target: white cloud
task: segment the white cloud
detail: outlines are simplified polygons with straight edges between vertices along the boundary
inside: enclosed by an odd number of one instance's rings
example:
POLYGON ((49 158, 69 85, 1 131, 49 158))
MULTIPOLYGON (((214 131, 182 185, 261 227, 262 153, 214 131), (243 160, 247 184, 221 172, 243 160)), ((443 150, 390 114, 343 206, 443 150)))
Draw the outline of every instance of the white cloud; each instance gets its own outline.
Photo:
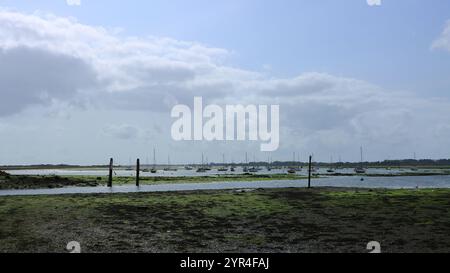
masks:
POLYGON ((446 24, 443 31, 439 37, 434 41, 432 45, 432 49, 441 49, 445 50, 450 51, 450 19, 446 24))
POLYGON ((36 104, 49 104, 55 100, 72 98, 78 90, 93 88, 96 86, 96 75, 91 66, 82 59, 67 55, 63 55, 46 50, 19 46, 12 48, 4 49, 0 48, 0 91, 2 98, 0 101, 0 116, 3 115, 13 114, 22 110, 28 106, 36 104))
POLYGON ((120 139, 126 140, 138 137, 139 133, 139 129, 131 125, 127 124, 120 124, 118 125, 110 125, 103 128, 103 132, 108 136, 114 137, 120 139))
MULTIPOLYGON (((100 92, 128 92, 140 99, 144 95, 160 97, 171 97, 171 92, 176 92, 181 89, 190 89, 202 86, 206 87, 218 85, 226 77, 238 79, 254 73, 231 68, 219 66, 218 62, 229 53, 222 49, 207 47, 197 43, 179 41, 167 38, 148 37, 144 39, 132 38, 121 38, 100 27, 93 27, 81 24, 72 19, 58 17, 47 14, 34 14, 30 15, 0 10, 0 48, 5 56, 19 49, 29 52, 37 52, 76 62, 86 66, 85 73, 91 71, 92 77, 88 79, 79 79, 75 85, 67 81, 73 94, 77 93, 82 87, 86 89, 93 88, 100 92)), ((57 79, 66 77, 71 73, 73 79, 81 76, 76 73, 66 71, 72 66, 66 66, 52 74, 57 79)), ((54 90, 49 86, 43 86, 38 89, 19 91, 32 93, 33 102, 41 102, 34 98, 43 92, 48 95, 47 90, 54 90)), ((22 78, 35 78, 34 72, 27 69, 18 74, 19 69, 15 75, 22 78)), ((10 58, 3 63, 4 68, 17 66, 18 62, 10 58)), ((53 80, 48 80, 41 83, 53 84, 53 80)), ((18 111, 23 107, 12 107, 18 111)), ((47 61, 51 64, 57 63, 52 60, 47 61)), ((41 69, 40 73, 45 73, 45 69, 41 69)), ((16 84, 22 84, 16 80, 16 84)), ((209 92, 212 88, 204 91, 209 92)), ((52 95, 59 95, 59 92, 52 95)), ((147 108, 152 108, 147 104, 147 108)))
MULTIPOLYGON (((163 37, 127 37, 113 30, 81 24, 74 19, 39 13, 29 14, 0 10, 0 117, 19 113, 34 106, 45 106, 52 105, 52 109, 62 109, 69 105, 83 105, 93 112, 103 109, 113 111, 169 113, 168 108, 177 103, 191 103, 194 95, 204 97, 205 102, 228 103, 281 104, 281 146, 291 154, 292 147, 300 146, 310 151, 331 150, 343 152, 364 142, 373 144, 376 153, 387 153, 393 147, 398 147, 400 143, 409 143, 408 150, 418 146, 430 150, 442 150, 433 146, 436 132, 444 134, 441 139, 450 138, 449 131, 445 129, 450 122, 450 103, 444 99, 437 100, 422 98, 407 93, 393 92, 362 80, 316 72, 307 72, 292 78, 272 78, 267 70, 262 73, 241 69, 227 64, 227 57, 232 54, 229 50, 207 46, 197 42, 180 41, 163 37), (59 102, 63 102, 63 107, 54 106, 59 102)), ((103 134, 121 139, 131 139, 143 134, 138 127, 125 124, 99 127, 103 134)), ((441 37, 434 44, 434 48, 449 48, 450 22, 441 37)), ((64 111, 63 116, 71 116, 64 111)))
POLYGON ((72 6, 80 6, 81 4, 81 0, 66 0, 67 5, 72 6))

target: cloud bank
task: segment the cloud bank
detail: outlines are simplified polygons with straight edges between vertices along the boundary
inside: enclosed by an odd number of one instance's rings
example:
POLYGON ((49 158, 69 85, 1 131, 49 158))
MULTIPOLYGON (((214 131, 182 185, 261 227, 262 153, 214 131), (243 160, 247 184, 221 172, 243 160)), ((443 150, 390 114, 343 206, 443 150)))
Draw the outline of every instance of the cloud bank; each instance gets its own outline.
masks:
MULTIPOLYGON (((226 49, 213 47, 196 42, 181 41, 165 37, 129 37, 110 29, 82 24, 75 19, 40 13, 27 14, 0 9, 0 118, 20 113, 30 108, 61 103, 72 105, 82 104, 90 109, 108 109, 116 111, 146 111, 150 113, 170 113, 170 108, 177 103, 192 104, 193 96, 203 96, 206 103, 233 104, 280 104, 282 129, 281 144, 284 148, 301 147, 310 151, 324 149, 340 151, 366 143, 370 143, 387 154, 392 147, 405 146, 404 151, 409 151, 419 145, 427 145, 422 149, 435 150, 450 139, 450 103, 444 99, 423 98, 406 92, 394 92, 362 80, 316 72, 307 72, 292 78, 276 78, 268 76, 266 72, 251 71, 232 66, 227 61, 232 52, 226 49)), ((122 139, 133 139, 140 130, 129 126, 103 127, 103 133, 122 139)), ((450 22, 441 36, 432 47, 450 50, 450 22)))
POLYGON ((445 50, 450 52, 450 21, 449 19, 446 23, 446 24, 443 31, 439 37, 433 42, 432 47, 434 49, 440 49, 445 50))

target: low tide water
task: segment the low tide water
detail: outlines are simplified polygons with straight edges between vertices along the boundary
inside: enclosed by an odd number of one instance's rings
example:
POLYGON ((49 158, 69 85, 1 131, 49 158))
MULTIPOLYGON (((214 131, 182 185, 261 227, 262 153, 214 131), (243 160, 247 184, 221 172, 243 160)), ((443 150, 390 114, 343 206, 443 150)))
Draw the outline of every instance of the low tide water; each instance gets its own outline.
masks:
MULTIPOLYGON (((29 170, 8 170, 8 173, 15 175, 47 175, 70 176, 108 176, 108 169, 31 169, 29 170)), ((155 174, 148 172, 141 172, 140 177, 180 177, 178 176, 190 177, 228 175, 242 174, 243 172, 242 168, 237 168, 235 172, 228 171, 224 172, 213 170, 202 173, 198 173, 194 170, 185 170, 184 168, 176 171, 166 171, 160 170, 155 174)), ((409 169, 389 169, 389 170, 382 168, 367 168, 367 174, 400 174, 412 171, 409 169)), ((117 176, 127 177, 135 176, 136 170, 114 169, 114 175, 117 176)), ((263 175, 272 174, 286 174, 288 169, 273 169, 269 171, 265 168, 262 168, 257 174, 263 175)), ((336 170, 337 173, 346 174, 353 174, 355 170, 347 168, 348 169, 342 169, 336 170)), ((438 172, 441 170, 433 169, 424 169, 417 172, 426 173, 431 173, 438 172)), ((327 175, 327 168, 321 168, 317 170, 317 174, 327 175)), ((299 175, 307 175, 307 168, 303 168, 303 170, 298 172, 299 175)))
MULTIPOLYGON (((273 180, 269 181, 223 182, 201 183, 177 184, 145 185, 139 187, 133 186, 115 186, 111 188, 103 187, 73 187, 54 189, 13 190, 4 190, 0 191, 0 196, 44 195, 79 194, 110 193, 158 192, 177 191, 212 190, 223 190, 274 188, 307 187, 307 180, 273 180)), ((353 176, 325 177, 312 180, 312 187, 334 187, 367 188, 403 189, 428 188, 450 188, 450 176, 446 175, 439 175, 437 176, 409 176, 387 177, 364 177, 363 181, 360 177, 353 176)))

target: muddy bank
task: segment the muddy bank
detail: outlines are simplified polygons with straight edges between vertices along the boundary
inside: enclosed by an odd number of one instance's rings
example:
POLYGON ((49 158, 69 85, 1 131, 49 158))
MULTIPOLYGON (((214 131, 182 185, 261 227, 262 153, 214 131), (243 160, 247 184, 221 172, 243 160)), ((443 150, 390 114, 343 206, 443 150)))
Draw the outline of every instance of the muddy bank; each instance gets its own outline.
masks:
MULTIPOLYGON (((85 187, 106 186, 108 177, 102 176, 98 177, 94 176, 57 176, 53 175, 49 176, 39 176, 11 175, 5 174, 4 176, 0 176, 0 190, 17 189, 43 189, 48 188, 79 187, 85 187)), ((218 175, 212 176, 190 177, 189 176, 183 177, 166 177, 162 176, 148 177, 140 177, 140 185, 176 184, 185 183, 204 183, 215 182, 238 181, 260 181, 283 180, 291 180, 306 179, 306 177, 298 175, 280 174, 266 175, 250 174, 248 175, 218 175)), ((113 185, 117 186, 124 185, 135 185, 135 177, 125 177, 115 176, 113 179, 113 185)))
POLYGON ((450 252, 450 190, 373 190, 318 188, 314 189, 271 189, 247 191, 218 191, 88 195, 60 196, 0 197, 0 252, 65 252, 66 243, 73 240, 81 242, 83 252, 349 252, 364 253, 368 241, 380 241, 383 252, 450 252))
POLYGON ((6 174, 0 176, 0 190, 19 189, 41 189, 50 188, 77 187, 91 187, 105 185, 107 181, 103 178, 89 177, 71 177, 49 176, 36 176, 14 175, 10 175, 6 174))

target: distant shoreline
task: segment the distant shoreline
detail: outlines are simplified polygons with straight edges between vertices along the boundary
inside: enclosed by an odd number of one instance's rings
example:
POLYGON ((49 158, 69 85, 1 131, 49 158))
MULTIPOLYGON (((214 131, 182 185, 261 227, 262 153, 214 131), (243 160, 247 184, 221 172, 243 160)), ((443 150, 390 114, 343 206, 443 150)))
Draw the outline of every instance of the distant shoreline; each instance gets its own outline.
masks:
MULTIPOLYGON (((53 189, 71 187, 104 187, 107 183, 107 176, 103 175, 100 176, 90 175, 0 175, 0 190, 14 190, 37 189, 53 189)), ((293 180, 306 180, 307 176, 303 173, 295 174, 280 173, 278 174, 228 174, 218 175, 216 174, 200 176, 144 176, 140 177, 140 185, 157 185, 186 184, 193 183, 198 184, 220 182, 253 182, 276 181, 284 180, 288 181, 293 180)), ((362 177, 372 178, 377 177, 383 178, 408 177, 417 177, 450 176, 450 172, 443 172, 429 173, 413 172, 409 172, 393 174, 338 174, 340 173, 313 175, 312 179, 317 179, 329 177, 362 177)), ((135 176, 113 176, 113 186, 125 186, 134 185, 136 180, 135 176)))
MULTIPOLYGON (((403 160, 394 160, 370 162, 337 162, 333 163, 325 162, 312 162, 315 167, 327 168, 329 167, 338 168, 353 168, 361 166, 361 164, 366 168, 385 168, 396 169, 409 168, 432 169, 450 169, 450 159, 428 160, 414 160, 407 159, 403 160)), ((104 169, 110 166, 106 164, 90 165, 53 164, 32 164, 30 165, 6 165, 0 166, 0 170, 17 170, 40 169, 104 169)), ((285 168, 293 166, 307 166, 308 162, 277 161, 270 164, 266 162, 249 162, 248 164, 240 163, 211 163, 206 165, 213 168, 218 168, 224 166, 232 166, 236 167, 249 166, 258 166, 263 167, 270 166, 274 168, 285 168)), ((172 166, 181 168, 185 166, 200 167, 204 165, 198 164, 171 164, 170 166, 172 166)), ((120 169, 134 166, 134 164, 118 164, 113 167, 120 169)), ((156 168, 163 168, 169 166, 169 164, 156 164, 156 168)), ((141 167, 153 167, 153 164, 141 164, 141 167)))

